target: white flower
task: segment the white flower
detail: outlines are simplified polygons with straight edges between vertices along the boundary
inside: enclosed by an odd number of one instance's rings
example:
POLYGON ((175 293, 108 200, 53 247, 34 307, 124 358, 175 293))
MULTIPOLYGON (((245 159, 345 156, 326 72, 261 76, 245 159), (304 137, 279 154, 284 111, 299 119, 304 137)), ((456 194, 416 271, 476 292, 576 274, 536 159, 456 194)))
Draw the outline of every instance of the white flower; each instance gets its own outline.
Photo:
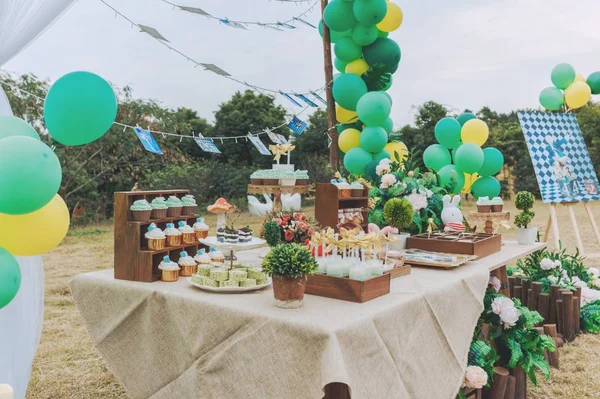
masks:
MULTIPOLYGON (((546 271, 551 270, 557 267, 557 265, 555 262, 548 258, 544 258, 540 263, 540 267, 544 270, 546 271)), ((560 261, 559 264, 560 266, 560 261)))
POLYGON ((487 374, 481 367, 475 366, 468 366, 466 370, 463 385, 463 387, 471 388, 476 389, 480 389, 487 385, 488 378, 487 374))
POLYGON ((381 179, 381 183, 380 188, 384 189, 388 188, 396 183, 397 179, 396 178, 393 174, 384 174, 381 179))
POLYGON ((414 171, 410 171, 407 173, 408 177, 413 177, 414 175, 414 171))
POLYGON ((554 285, 558 284, 559 280, 558 277, 554 276, 548 276, 548 279, 552 285, 554 285))
POLYGON ((591 276, 594 276, 599 277, 600 275, 600 269, 594 267, 587 269, 587 273, 591 276))
POLYGON ((520 316, 519 310, 515 307, 514 303, 511 299, 504 297, 500 297, 494 299, 491 306, 494 313, 500 316, 501 321, 504 323, 504 328, 508 329, 514 326, 518 320, 520 316))
POLYGON ((567 279, 569 278, 568 273, 566 270, 562 270, 562 274, 563 278, 567 278, 567 279))
POLYGON ((380 176, 389 173, 391 168, 390 164, 390 160, 385 158, 380 161, 376 168, 376 174, 380 176))
POLYGON ((419 212, 422 209, 427 207, 427 197, 421 194, 417 194, 415 190, 412 191, 414 192, 405 198, 411 203, 411 204, 415 212, 419 212))
POLYGON ((498 293, 501 288, 501 282, 498 278, 494 276, 490 276, 489 283, 494 289, 498 293))
POLYGON ((592 287, 600 289, 600 278, 596 278, 592 280, 591 279, 590 284, 592 287))
POLYGON ((555 260, 554 263, 556 268, 562 269, 562 262, 561 264, 560 260, 555 260))

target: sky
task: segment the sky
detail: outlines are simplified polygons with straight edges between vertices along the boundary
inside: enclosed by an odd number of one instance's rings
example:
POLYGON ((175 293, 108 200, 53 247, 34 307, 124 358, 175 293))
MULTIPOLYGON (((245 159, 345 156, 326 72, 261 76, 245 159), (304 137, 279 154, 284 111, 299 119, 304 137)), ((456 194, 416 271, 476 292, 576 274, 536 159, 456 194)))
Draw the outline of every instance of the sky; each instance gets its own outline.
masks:
MULTIPOLYGON (((404 25, 390 35, 402 48, 402 59, 390 92, 394 102, 391 116, 398 127, 413 122, 416 106, 432 99, 456 112, 466 109, 479 110, 483 105, 502 112, 525 107, 538 107, 538 93, 550 84, 550 71, 557 63, 568 62, 586 76, 600 69, 600 1, 596 0, 396 0, 404 12, 404 25)), ((86 70, 99 74, 118 87, 131 86, 135 97, 156 99, 169 108, 190 107, 210 121, 214 121, 214 112, 237 91, 246 87, 198 68, 119 17, 99 0, 79 0, 46 32, 2 68, 11 72, 32 73, 52 81, 71 71, 86 70)), ((248 31, 227 27, 207 18, 175 9, 161 0, 105 0, 135 22, 155 28, 177 49, 200 62, 214 63, 238 79, 263 87, 286 91, 304 92, 324 86, 322 41, 316 29, 298 24, 298 29, 279 32, 252 25, 248 31)), ((230 19, 267 22, 287 20, 307 10, 316 0, 295 5, 265 0, 177 0, 177 4, 201 8, 213 15, 230 19)), ((316 25, 320 17, 320 5, 316 5, 304 18, 316 25)), ((280 96, 277 101, 292 115, 302 110, 280 96)))

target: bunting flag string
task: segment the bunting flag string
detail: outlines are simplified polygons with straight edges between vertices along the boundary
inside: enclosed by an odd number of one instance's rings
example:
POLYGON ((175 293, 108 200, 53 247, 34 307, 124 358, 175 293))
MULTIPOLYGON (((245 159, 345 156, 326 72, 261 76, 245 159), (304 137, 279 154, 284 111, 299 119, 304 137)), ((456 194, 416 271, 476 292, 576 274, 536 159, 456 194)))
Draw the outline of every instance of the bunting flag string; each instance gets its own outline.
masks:
MULTIPOLYGON (((162 2, 182 11, 203 16, 207 18, 215 20, 224 25, 234 28, 248 30, 247 25, 254 25, 279 31, 296 29, 295 22, 298 22, 316 29, 316 26, 305 21, 303 17, 312 12, 316 5, 320 3, 320 0, 315 0, 309 8, 302 13, 285 21, 264 22, 258 21, 252 21, 232 20, 226 17, 217 17, 201 9, 196 7, 182 6, 174 3, 168 0, 160 0, 162 2)), ((303 0, 301 1, 294 1, 294 3, 308 2, 312 0, 303 0)))

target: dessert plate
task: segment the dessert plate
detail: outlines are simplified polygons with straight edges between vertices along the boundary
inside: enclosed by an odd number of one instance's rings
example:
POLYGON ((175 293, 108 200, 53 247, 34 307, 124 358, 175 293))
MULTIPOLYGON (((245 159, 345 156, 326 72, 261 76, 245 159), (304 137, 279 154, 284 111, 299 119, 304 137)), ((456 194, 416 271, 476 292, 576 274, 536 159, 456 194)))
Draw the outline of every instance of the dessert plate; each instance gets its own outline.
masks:
POLYGON ((248 287, 214 287, 204 286, 199 284, 192 281, 192 276, 185 279, 192 285, 200 289, 211 292, 222 293, 240 293, 260 290, 269 286, 272 284, 272 279, 268 277, 268 281, 265 284, 248 287))

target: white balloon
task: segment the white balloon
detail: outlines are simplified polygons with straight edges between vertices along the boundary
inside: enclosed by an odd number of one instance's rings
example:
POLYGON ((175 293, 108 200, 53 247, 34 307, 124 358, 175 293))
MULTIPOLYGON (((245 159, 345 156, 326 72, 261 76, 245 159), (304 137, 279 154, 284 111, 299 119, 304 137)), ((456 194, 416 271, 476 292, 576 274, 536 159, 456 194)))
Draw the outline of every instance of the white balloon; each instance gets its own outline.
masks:
POLYGON ((1 85, 0 86, 0 116, 11 116, 13 115, 11 107, 8 98, 1 85))

